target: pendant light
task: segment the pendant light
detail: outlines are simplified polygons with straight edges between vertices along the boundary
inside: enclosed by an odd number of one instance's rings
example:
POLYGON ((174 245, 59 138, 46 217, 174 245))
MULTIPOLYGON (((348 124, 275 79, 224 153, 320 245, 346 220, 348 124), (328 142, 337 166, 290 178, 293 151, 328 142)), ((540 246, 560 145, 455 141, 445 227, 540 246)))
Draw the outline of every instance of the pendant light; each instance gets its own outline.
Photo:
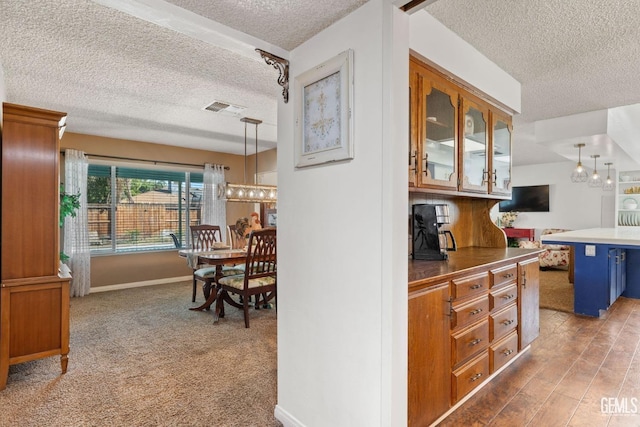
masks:
POLYGON ((258 203, 273 203, 277 202, 277 186, 257 185, 258 159, 258 126, 263 121, 246 117, 239 120, 245 124, 244 146, 244 177, 243 184, 235 184, 227 183, 224 189, 224 193, 227 201, 258 203), (255 171, 253 184, 247 184, 246 174, 247 164, 247 127, 249 123, 255 125, 255 171))
POLYGON ((591 155, 590 157, 594 159, 594 168, 593 173, 587 182, 588 186, 594 188, 602 187, 603 186, 603 182, 597 170, 597 160, 600 156, 596 154, 597 155, 591 155))
POLYGON ((577 147, 579 151, 579 159, 577 164, 571 176, 571 181, 575 183, 579 183, 587 181, 588 175, 581 162, 581 148, 585 146, 585 143, 574 144, 574 147, 577 147))
POLYGON ((603 163, 607 166, 607 177, 603 185, 603 191, 612 191, 614 188, 614 181, 611 179, 610 174, 610 166, 614 163, 608 162, 607 163, 603 163))

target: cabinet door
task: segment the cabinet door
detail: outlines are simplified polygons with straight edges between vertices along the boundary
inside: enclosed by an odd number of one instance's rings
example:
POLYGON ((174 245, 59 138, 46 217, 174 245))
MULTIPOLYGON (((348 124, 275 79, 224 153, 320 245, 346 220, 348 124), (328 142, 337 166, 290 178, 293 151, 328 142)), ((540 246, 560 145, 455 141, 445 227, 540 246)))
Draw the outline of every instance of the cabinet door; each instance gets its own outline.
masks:
POLYGON ((613 249, 609 249, 609 305, 613 304, 619 296, 623 293, 626 288, 626 264, 625 260, 626 256, 626 252, 622 249, 615 248, 613 249))
POLYGON ((462 175, 461 184, 462 190, 487 193, 488 191, 489 173, 487 161, 489 152, 488 147, 488 108, 463 97, 462 102, 461 124, 460 126, 462 137, 460 142, 461 148, 461 165, 462 175))
POLYGON ((419 176, 418 180, 421 187, 431 187, 457 190, 458 182, 458 162, 457 158, 458 142, 458 93, 452 86, 425 71, 421 75, 420 115, 421 119, 419 152, 420 158, 418 170, 419 176))
POLYGON ((490 134, 491 145, 489 191, 493 194, 498 194, 511 195, 511 163, 512 125, 510 119, 493 111, 491 113, 491 136, 490 134))
POLYGON ((443 283, 409 296, 408 311, 408 426, 425 426, 430 424, 449 409, 451 388, 451 348, 449 344, 450 320, 449 283, 443 283))
POLYGON ((539 334, 539 262, 537 258, 517 264, 519 272, 518 277, 519 295, 518 299, 519 331, 519 350, 521 350, 530 344, 539 334))

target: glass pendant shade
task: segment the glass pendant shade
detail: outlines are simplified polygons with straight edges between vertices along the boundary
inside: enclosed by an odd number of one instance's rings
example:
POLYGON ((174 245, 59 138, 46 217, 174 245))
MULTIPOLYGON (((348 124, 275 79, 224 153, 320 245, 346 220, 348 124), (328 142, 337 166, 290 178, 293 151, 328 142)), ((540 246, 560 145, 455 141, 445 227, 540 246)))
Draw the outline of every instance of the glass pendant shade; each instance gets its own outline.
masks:
POLYGON ((588 175, 581 162, 581 148, 585 146, 584 143, 577 144, 573 145, 579 149, 579 159, 576 167, 573 172, 571 176, 571 182, 577 183, 586 182, 588 178, 588 175))
POLYGON ((597 170, 597 158, 601 156, 597 155, 593 155, 590 157, 594 158, 594 168, 593 173, 587 182, 588 186, 594 188, 598 188, 603 186, 603 181, 600 175, 597 170))
POLYGON ((239 120, 245 123, 245 133, 244 142, 245 146, 244 165, 244 177, 243 184, 238 184, 226 183, 219 188, 220 196, 226 198, 227 201, 259 203, 273 203, 277 202, 277 187, 265 185, 258 185, 256 181, 258 169, 258 125, 263 121, 246 117, 239 120), (255 167, 254 184, 246 184, 246 178, 247 146, 247 123, 255 124, 255 167))
POLYGON ((603 185, 603 191, 611 191, 615 188, 614 181, 611 179, 610 174, 610 166, 614 163, 608 162, 604 164, 607 166, 607 177, 603 185))

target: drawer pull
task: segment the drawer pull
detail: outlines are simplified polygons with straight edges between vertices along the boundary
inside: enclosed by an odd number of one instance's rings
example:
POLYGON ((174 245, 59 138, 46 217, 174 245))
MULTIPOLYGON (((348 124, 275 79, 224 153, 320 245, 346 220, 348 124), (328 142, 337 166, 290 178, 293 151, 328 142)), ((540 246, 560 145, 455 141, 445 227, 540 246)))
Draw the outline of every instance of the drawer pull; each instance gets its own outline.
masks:
POLYGON ((476 374, 472 377, 470 378, 470 382, 474 382, 481 378, 483 375, 482 373, 478 373, 476 374))
POLYGON ((506 300, 509 300, 515 297, 514 293, 509 295, 503 295, 502 298, 506 300))
POLYGON ((503 277, 506 278, 512 278, 514 275, 511 273, 506 273, 508 274, 504 274, 503 277))
POLYGON ((472 315, 476 315, 482 312, 484 310, 482 309, 476 309, 472 311, 468 314, 472 315))
POLYGON ((507 356, 513 353, 513 350, 509 349, 508 349, 504 351, 503 350, 503 355, 506 356, 507 356))
POLYGON ((474 346, 478 344, 483 340, 479 338, 478 338, 474 339, 474 340, 470 342, 470 346, 474 346))
POLYGON ((515 322, 513 321, 515 320, 505 320, 501 323, 506 326, 507 326, 515 322))
POLYGON ((469 289, 473 290, 482 288, 484 286, 481 284, 476 284, 469 287, 471 288, 469 289))

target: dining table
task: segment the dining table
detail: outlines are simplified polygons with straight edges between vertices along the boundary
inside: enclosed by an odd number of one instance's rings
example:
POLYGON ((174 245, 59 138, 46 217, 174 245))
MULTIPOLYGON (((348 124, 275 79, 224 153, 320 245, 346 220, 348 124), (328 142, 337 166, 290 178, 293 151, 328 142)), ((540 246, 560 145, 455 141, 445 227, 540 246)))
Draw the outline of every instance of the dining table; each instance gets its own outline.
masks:
MULTIPOLYGON (((208 250, 182 249, 178 251, 179 256, 186 258, 189 267, 194 268, 203 264, 212 265, 216 267, 215 281, 217 289, 219 279, 223 277, 223 266, 227 265, 244 264, 246 261, 247 253, 246 249, 215 248, 208 250)), ((189 308, 194 311, 209 310, 212 304, 220 297, 232 305, 238 307, 238 304, 225 292, 219 292, 215 289, 207 295, 205 294, 206 300, 201 306, 189 308)), ((217 304, 215 315, 215 321, 219 317, 224 317, 224 304, 217 304)))

